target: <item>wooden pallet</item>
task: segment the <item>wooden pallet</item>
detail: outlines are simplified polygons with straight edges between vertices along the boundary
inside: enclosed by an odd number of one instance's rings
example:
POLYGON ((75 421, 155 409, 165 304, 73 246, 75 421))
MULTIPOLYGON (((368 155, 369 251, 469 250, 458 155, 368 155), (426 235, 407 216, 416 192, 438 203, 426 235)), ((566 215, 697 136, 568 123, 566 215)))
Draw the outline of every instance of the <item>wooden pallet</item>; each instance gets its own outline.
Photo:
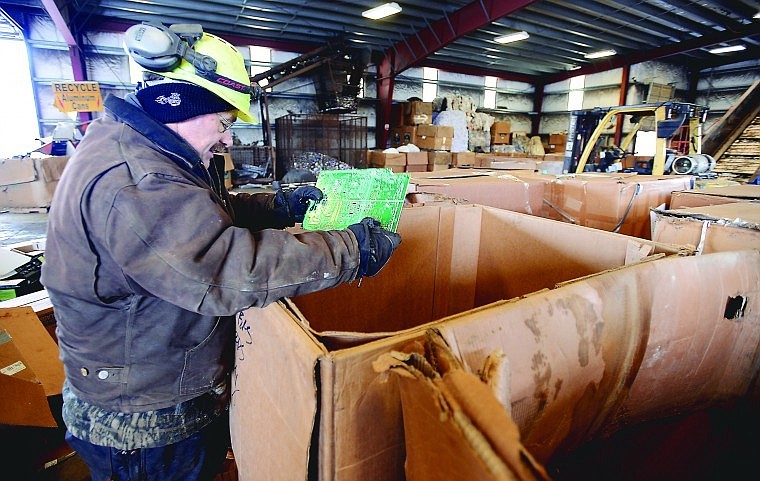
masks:
POLYGON ((734 174, 740 177, 749 177, 755 174, 760 168, 760 114, 754 118, 754 119, 745 129, 739 137, 734 141, 717 162, 714 171, 721 174, 734 174))

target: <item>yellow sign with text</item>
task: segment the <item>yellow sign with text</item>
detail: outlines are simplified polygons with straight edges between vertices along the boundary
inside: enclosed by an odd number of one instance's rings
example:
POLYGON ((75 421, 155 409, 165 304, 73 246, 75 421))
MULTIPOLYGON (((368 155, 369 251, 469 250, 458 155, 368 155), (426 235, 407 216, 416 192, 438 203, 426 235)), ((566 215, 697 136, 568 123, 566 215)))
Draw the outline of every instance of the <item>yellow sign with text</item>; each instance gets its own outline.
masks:
POLYGON ((53 82, 52 87, 54 95, 54 104, 57 109, 63 113, 76 112, 90 112, 103 110, 103 104, 98 82, 53 82))

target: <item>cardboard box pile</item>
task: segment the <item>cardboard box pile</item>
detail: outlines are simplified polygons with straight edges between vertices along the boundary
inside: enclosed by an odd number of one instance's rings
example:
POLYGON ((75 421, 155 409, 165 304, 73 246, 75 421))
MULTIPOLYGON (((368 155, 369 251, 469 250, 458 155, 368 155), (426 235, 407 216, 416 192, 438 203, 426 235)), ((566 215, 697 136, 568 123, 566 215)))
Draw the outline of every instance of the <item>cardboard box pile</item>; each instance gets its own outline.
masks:
POLYGON ((0 160, 0 209, 19 209, 24 210, 45 208, 49 207, 57 184, 68 160, 68 156, 51 156, 40 158, 13 158, 0 160))
MULTIPOLYGON (((275 303, 263 309, 248 309, 238 316, 237 352, 231 410, 233 443, 241 479, 404 480, 404 440, 398 388, 388 377, 374 372, 371 364, 380 355, 421 337, 427 327, 436 326, 467 366, 483 366, 483 360, 498 344, 510 358, 512 411, 520 429, 536 443, 548 430, 565 437, 571 427, 582 430, 589 419, 562 421, 562 414, 572 417, 583 393, 598 383, 600 396, 627 385, 623 381, 642 358, 641 336, 647 329, 661 276, 669 280, 680 267, 669 264, 661 270, 653 266, 667 259, 640 264, 645 272, 619 268, 646 259, 654 247, 647 241, 494 208, 474 205, 424 205, 404 208, 399 229, 404 241, 379 276, 313 294, 275 303), (594 274, 611 269, 615 279, 594 274), (579 357, 571 366, 563 366, 568 357, 579 357), (605 359, 612 369, 604 370, 605 359)), ((713 297, 693 306, 698 318, 712 312, 713 297)), ((758 282, 759 269, 750 278, 731 274, 735 282, 758 282)), ((722 258, 720 265, 741 265, 748 260, 722 258)), ((726 350, 727 357, 747 361, 742 353, 726 350)), ((731 285, 727 292, 744 292, 746 285, 731 285)), ((594 420, 611 412, 593 409, 594 420)), ((736 323, 731 329, 741 330, 747 323, 736 323)), ((681 265, 695 268, 690 257, 681 265)), ((722 282, 720 275, 711 275, 712 282, 722 282)), ((669 311, 668 323, 676 322, 669 311)))
POLYGON ((388 153, 378 150, 373 150, 368 152, 369 163, 370 167, 383 168, 390 168, 394 173, 409 172, 425 172, 428 168, 428 152, 412 152, 388 153))
POLYGON ((748 249, 760 249, 760 203, 752 202, 736 202, 698 207, 684 207, 677 209, 652 211, 652 239, 658 242, 694 246, 701 253, 706 253, 748 249))

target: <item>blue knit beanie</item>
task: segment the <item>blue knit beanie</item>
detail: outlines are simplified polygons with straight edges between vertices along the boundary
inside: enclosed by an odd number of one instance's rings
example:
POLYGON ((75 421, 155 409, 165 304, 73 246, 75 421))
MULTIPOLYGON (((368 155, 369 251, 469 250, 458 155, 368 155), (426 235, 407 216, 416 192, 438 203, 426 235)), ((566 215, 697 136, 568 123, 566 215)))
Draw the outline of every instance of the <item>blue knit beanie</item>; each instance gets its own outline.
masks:
POLYGON ((233 106, 210 91, 190 83, 178 82, 162 82, 142 88, 136 92, 137 97, 145 112, 163 124, 179 122, 204 114, 237 110, 233 106))

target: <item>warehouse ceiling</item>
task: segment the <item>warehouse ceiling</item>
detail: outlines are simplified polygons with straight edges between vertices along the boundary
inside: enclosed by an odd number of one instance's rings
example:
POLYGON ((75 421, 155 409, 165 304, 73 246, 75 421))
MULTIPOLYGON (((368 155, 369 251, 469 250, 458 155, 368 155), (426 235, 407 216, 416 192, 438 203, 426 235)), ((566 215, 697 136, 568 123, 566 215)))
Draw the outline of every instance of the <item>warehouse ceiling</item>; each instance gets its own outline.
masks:
POLYGON ((374 64, 385 64, 384 72, 394 75, 414 66, 431 66, 457 72, 485 75, 544 84, 584 73, 590 73, 656 59, 686 66, 693 71, 760 58, 760 0, 537 0, 461 0, 457 1, 396 0, 403 10, 395 15, 378 20, 363 18, 362 11, 380 4, 381 0, 336 1, 288 0, 193 0, 80 0, 68 1, 42 0, 28 1, 2 1, 2 7, 15 13, 44 8, 59 27, 75 33, 94 29, 125 30, 130 24, 146 21, 169 23, 201 23, 206 30, 220 35, 237 44, 248 43, 301 53, 308 52, 338 37, 371 50, 374 64), (500 45, 494 38, 519 31, 528 32, 529 39, 500 45), (719 54, 709 53, 710 48, 743 45, 742 51, 719 54), (587 59, 585 55, 602 50, 615 50, 615 55, 599 59, 587 59))

